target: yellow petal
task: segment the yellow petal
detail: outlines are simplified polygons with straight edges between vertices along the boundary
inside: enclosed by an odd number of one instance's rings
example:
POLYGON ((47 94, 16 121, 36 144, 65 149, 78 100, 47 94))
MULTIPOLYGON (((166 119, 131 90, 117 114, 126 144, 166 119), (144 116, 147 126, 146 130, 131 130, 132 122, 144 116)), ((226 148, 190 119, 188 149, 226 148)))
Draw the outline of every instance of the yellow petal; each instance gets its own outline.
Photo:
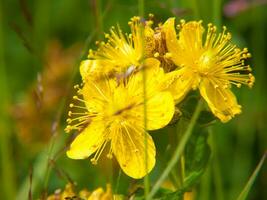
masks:
POLYGON ((171 92, 176 103, 176 104, 182 101, 187 94, 192 88, 194 86, 198 84, 198 77, 194 76, 195 75, 185 68, 183 68, 181 69, 176 71, 170 72, 170 75, 168 76, 175 76, 176 78, 176 80, 175 80, 169 85, 168 90, 171 92))
POLYGON ((138 119, 140 122, 144 122, 144 113, 144 108, 146 108, 146 129, 149 130, 156 130, 161 128, 167 125, 171 120, 173 116, 175 109, 174 101, 172 96, 170 92, 160 92, 155 95, 147 100, 146 105, 145 107, 143 103, 142 105, 135 108, 130 112, 132 112, 137 116, 139 116, 138 119))
POLYGON ((104 136, 105 125, 101 122, 95 122, 93 121, 75 138, 71 145, 69 150, 67 151, 67 155, 69 158, 76 159, 84 159, 88 157, 92 154, 100 147, 104 140, 103 134, 104 136))
POLYGON ((180 55, 182 51, 178 41, 175 29, 175 18, 169 18, 164 24, 162 29, 165 34, 166 40, 167 50, 168 48, 169 53, 171 53, 171 60, 178 66, 179 66, 184 63, 182 63, 182 59, 181 55, 180 55))
POLYGON ((101 198, 105 193, 103 189, 104 188, 98 188, 92 192, 88 199, 89 200, 100 200, 103 198, 101 198))
POLYGON ((222 122, 226 122, 228 121, 236 115, 241 113, 241 107, 237 102, 235 95, 233 94, 229 88, 225 89, 220 87, 215 88, 215 85, 210 82, 209 80, 205 79, 201 82, 199 89, 202 96, 205 99, 214 115, 219 118, 222 122))
POLYGON ((167 20, 163 26, 163 32, 165 33, 167 48, 168 50, 171 54, 171 60, 179 67, 184 67, 182 66, 191 67, 195 65, 194 61, 198 59, 201 55, 203 52, 202 41, 202 37, 204 30, 204 29, 201 24, 201 21, 197 22, 195 21, 187 22, 189 23, 182 22, 180 31, 179 32, 179 39, 177 39, 177 37, 175 29, 175 18, 171 18, 167 20))
POLYGON ((124 172, 124 173, 133 178, 138 179, 143 177, 152 170, 155 164, 155 153, 156 155, 154 143, 150 135, 145 132, 141 127, 136 124, 131 125, 124 123, 121 128, 120 126, 113 127, 113 134, 117 136, 112 138, 112 149, 117 159, 120 166, 124 172), (147 145, 147 149, 145 149, 145 137, 144 139, 146 133, 147 145), (147 151, 147 162, 145 162, 145 157, 146 153, 147 151))
POLYGON ((190 21, 190 22, 182 24, 182 27, 179 33, 179 43, 184 50, 188 53, 190 53, 186 55, 192 55, 192 58, 197 57, 202 54, 202 39, 204 31, 204 29, 201 23, 203 22, 199 21, 190 21))
POLYGON ((95 60, 85 60, 81 62, 80 67, 80 73, 82 77, 82 80, 85 81, 89 78, 93 79, 98 77, 99 76, 109 72, 109 70, 113 68, 113 67, 111 64, 104 60, 97 59, 95 60))
POLYGON ((88 79, 84 84, 82 91, 83 97, 85 101, 86 106, 89 112, 102 112, 105 106, 109 101, 113 95, 114 88, 116 87, 116 81, 112 79, 103 79, 95 81, 95 80, 88 79))
POLYGON ((171 120, 173 116, 175 110, 175 106, 173 98, 170 92, 160 92, 148 100, 146 105, 147 123, 147 127, 146 125, 147 130, 154 130, 159 129, 167 125, 171 120))
POLYGON ((160 89, 161 83, 163 79, 164 75, 164 72, 162 68, 160 68, 160 63, 157 59, 151 58, 149 58, 145 60, 143 64, 143 68, 138 72, 130 77, 129 81, 127 85, 127 88, 130 94, 139 95, 141 96, 144 95, 144 86, 143 88, 144 84, 146 88, 146 92, 147 96, 149 96, 153 93, 158 92, 160 89), (145 81, 144 78, 144 74, 145 72, 145 81))

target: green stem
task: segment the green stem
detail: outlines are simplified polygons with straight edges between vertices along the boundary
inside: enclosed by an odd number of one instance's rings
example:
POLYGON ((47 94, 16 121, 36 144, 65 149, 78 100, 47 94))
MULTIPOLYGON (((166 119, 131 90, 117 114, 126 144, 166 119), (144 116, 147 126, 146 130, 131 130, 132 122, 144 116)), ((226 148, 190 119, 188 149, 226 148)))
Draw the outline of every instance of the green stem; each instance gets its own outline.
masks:
POLYGON ((198 0, 192 0, 192 6, 194 11, 194 15, 196 19, 199 19, 201 16, 200 15, 198 3, 198 0))
POLYGON ((191 135, 194 127, 196 123, 202 109, 202 104, 203 106, 202 100, 200 100, 196 108, 188 126, 175 151, 174 154, 169 162, 167 166, 160 177, 155 184, 150 193, 148 197, 149 200, 153 198, 153 197, 156 193, 160 187, 171 171, 172 169, 179 160, 181 157, 187 142, 191 135))
POLYGON ((209 167, 207 168, 205 173, 203 174, 200 185, 199 200, 208 200, 210 199, 211 189, 211 166, 207 166, 209 167))
POLYGON ((121 168, 119 171, 119 173, 117 179, 114 193, 117 194, 118 194, 119 186, 122 172, 121 168))
MULTIPOLYGON (((144 68, 143 73, 143 88, 144 106, 144 127, 146 131, 147 123, 147 113, 146 98, 147 94, 146 93, 146 71, 144 68)), ((145 156, 145 159, 144 157, 146 172, 149 172, 148 171, 148 154, 147 150, 148 146, 147 139, 147 135, 145 131, 144 136, 145 156)), ((146 173, 146 175, 144 178, 145 198, 146 199, 147 199, 149 192, 150 186, 149 175, 150 174, 146 173)), ((139 0, 138 3, 139 16, 142 18, 144 17, 144 0, 139 0)), ((144 31, 142 27, 141 31, 142 39, 142 44, 144 44, 144 31)), ((141 64, 143 64, 144 60, 142 58, 141 64)), ((143 50, 144 51, 144 48, 142 48, 143 50)), ((144 52, 143 53, 144 56, 144 52)))
POLYGON ((4 25, 2 13, 3 13, 2 2, 0 2, 0 89, 1 93, 0 104, 0 131, 1 129, 0 136, 0 153, 1 163, 0 161, 1 176, 2 194, 0 194, 0 199, 15 199, 14 198, 16 190, 15 177, 15 173, 13 161, 12 159, 11 134, 10 130, 11 128, 7 109, 9 105, 10 95, 8 85, 7 75, 6 71, 5 54, 4 49, 5 51, 4 38, 4 29, 5 31, 4 25))
POLYGON ((251 176, 248 181, 244 188, 238 197, 237 200, 243 200, 247 199, 248 194, 252 187, 253 183, 254 183, 259 172, 262 167, 263 164, 267 156, 267 150, 264 155, 262 157, 256 168, 251 176))
POLYGON ((97 31, 97 35, 98 39, 102 39, 103 33, 103 26, 102 19, 103 21, 102 10, 102 1, 100 0, 93 0, 93 2, 94 6, 93 6, 95 11, 95 15, 97 31))
POLYGON ((220 165, 218 158, 218 153, 217 148, 216 141, 212 132, 211 128, 208 129, 209 134, 211 137, 211 141, 213 153, 213 168, 212 166, 214 181, 215 181, 215 185, 216 199, 221 200, 225 199, 224 197, 222 181, 220 165))
POLYGON ((221 25, 221 11, 222 7, 221 4, 221 0, 213 0, 213 14, 212 19, 213 17, 213 23, 215 23, 219 28, 221 25))

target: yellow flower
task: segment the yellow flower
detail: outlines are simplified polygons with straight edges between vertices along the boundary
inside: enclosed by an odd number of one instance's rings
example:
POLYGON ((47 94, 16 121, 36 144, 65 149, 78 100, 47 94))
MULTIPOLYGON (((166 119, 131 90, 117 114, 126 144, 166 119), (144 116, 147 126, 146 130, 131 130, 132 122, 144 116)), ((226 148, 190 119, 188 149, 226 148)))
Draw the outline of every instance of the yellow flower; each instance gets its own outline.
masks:
POLYGON ((120 196, 121 195, 113 194, 112 193, 111 185, 107 183, 106 190, 106 191, 101 187, 98 188, 91 192, 90 192, 86 189, 80 190, 78 194, 75 190, 75 186, 73 184, 69 183, 64 187, 66 188, 62 191, 59 189, 55 191, 53 195, 48 195, 50 196, 46 199, 49 200, 63 200, 70 199, 68 200, 75 199, 94 200, 108 200, 121 199, 120 196))
POLYGON ((83 79, 92 76, 96 76, 111 75, 114 73, 124 73, 130 71, 139 67, 145 57, 151 57, 151 55, 155 45, 154 37, 154 32, 151 26, 154 23, 150 20, 143 22, 141 21, 140 17, 134 17, 130 19, 129 25, 131 29, 131 34, 124 34, 118 26, 117 31, 113 26, 110 30, 110 34, 105 34, 105 36, 108 40, 106 43, 102 42, 98 42, 99 46, 98 51, 89 50, 88 60, 86 60, 81 63, 80 70, 83 79))
POLYGON ((78 91, 83 96, 83 100, 75 95, 74 98, 85 103, 85 108, 71 104, 70 107, 78 107, 87 111, 79 113, 68 113, 73 118, 66 120, 69 124, 66 129, 67 132, 71 130, 76 129, 81 132, 72 143, 67 153, 68 157, 75 159, 84 159, 95 153, 91 161, 95 165, 106 146, 110 143, 110 149, 108 155, 109 159, 114 154, 120 166, 125 173, 131 177, 136 178, 141 178, 151 171, 155 163, 155 147, 152 138, 144 129, 151 130, 159 129, 167 125, 170 121, 174 113, 174 103, 173 98, 170 92, 163 91, 165 86, 164 80, 166 79, 162 68, 159 67, 160 62, 153 58, 146 59, 142 69, 146 72, 146 82, 144 83, 142 70, 135 73, 123 80, 119 82, 115 79, 102 79, 95 81, 92 79, 86 79, 83 88, 78 91), (145 84, 146 90, 146 100, 144 97, 143 84, 145 84), (144 108, 146 111, 146 120, 144 120, 144 108), (147 140, 147 150, 145 145, 145 137, 147 140), (147 152, 147 162, 145 162, 146 150, 147 152), (73 117, 78 114, 78 117, 73 117))
POLYGON ((226 32, 226 27, 223 27, 223 32, 218 34, 216 32, 216 27, 211 24, 208 25, 208 29, 206 34, 201 22, 192 21, 187 23, 183 20, 181 20, 181 24, 177 26, 180 30, 177 39, 175 28, 175 18, 169 18, 162 27, 166 38, 166 43, 169 53, 170 58, 177 67, 176 69, 179 77, 171 87, 175 99, 179 101, 192 89, 199 89, 201 95, 205 99, 214 115, 218 117, 222 122, 226 122, 241 112, 241 107, 237 102, 236 98, 230 89, 233 84, 239 87, 244 83, 250 87, 254 84, 254 78, 251 72, 250 66, 244 64, 244 60, 250 57, 247 49, 245 48, 241 50, 231 43, 231 34, 226 32))

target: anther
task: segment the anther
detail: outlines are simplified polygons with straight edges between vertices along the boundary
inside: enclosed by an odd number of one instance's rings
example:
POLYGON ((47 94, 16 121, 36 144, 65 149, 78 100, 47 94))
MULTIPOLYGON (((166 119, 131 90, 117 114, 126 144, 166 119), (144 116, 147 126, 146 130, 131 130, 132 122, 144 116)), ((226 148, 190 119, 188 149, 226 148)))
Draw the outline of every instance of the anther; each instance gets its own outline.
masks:
POLYGON ((77 83, 75 86, 74 84, 74 89, 79 89, 79 85, 77 83))
POLYGON ((148 14, 149 18, 153 18, 154 16, 154 14, 150 13, 149 12, 149 16, 148 14))
POLYGON ((172 57, 171 52, 170 54, 169 52, 165 54, 164 57, 167 58, 167 59, 172 57))
POLYGON ((113 157, 113 156, 110 152, 108 155, 107 153, 107 158, 110 159, 114 158, 113 157))
POLYGON ((103 36, 105 36, 105 38, 109 38, 111 36, 107 33, 103 36))
POLYGON ((159 57, 159 53, 157 52, 155 53, 154 54, 155 59, 156 58, 159 57))
POLYGON ((72 112, 73 111, 69 111, 68 113, 68 117, 69 115, 71 118, 72 112))
POLYGON ((89 55, 88 56, 90 57, 94 55, 93 50, 91 49, 89 49, 89 55))
POLYGON ((97 160, 94 158, 93 158, 89 161, 91 161, 93 165, 97 165, 97 160))
POLYGON ((74 107, 74 104, 72 103, 70 104, 69 105, 70 108, 74 107))
POLYGON ((66 129, 65 127, 65 132, 69 133, 72 129, 73 128, 69 125, 67 125, 66 129))
POLYGON ((228 85, 224 85, 223 88, 223 89, 227 89, 228 87, 228 85))

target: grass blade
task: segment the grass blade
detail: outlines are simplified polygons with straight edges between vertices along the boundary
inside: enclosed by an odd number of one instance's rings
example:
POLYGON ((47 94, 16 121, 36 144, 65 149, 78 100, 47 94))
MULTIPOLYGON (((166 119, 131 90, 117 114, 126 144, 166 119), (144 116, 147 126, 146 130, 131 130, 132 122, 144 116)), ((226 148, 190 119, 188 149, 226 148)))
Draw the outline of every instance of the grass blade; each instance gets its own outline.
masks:
POLYGON ((156 193, 165 179, 167 178, 172 169, 178 161, 180 158, 188 140, 190 138, 191 134, 199 116, 202 109, 203 102, 200 100, 196 108, 188 126, 175 151, 174 154, 169 162, 167 166, 158 180, 155 184, 150 193, 148 197, 148 199, 152 199, 153 197, 156 193))
POLYGON ((267 150, 262 157, 256 168, 253 173, 249 179, 247 183, 238 197, 237 200, 245 200, 247 197, 252 187, 254 182, 255 182, 256 178, 259 173, 260 169, 261 169, 263 164, 265 160, 267 155, 267 150))

